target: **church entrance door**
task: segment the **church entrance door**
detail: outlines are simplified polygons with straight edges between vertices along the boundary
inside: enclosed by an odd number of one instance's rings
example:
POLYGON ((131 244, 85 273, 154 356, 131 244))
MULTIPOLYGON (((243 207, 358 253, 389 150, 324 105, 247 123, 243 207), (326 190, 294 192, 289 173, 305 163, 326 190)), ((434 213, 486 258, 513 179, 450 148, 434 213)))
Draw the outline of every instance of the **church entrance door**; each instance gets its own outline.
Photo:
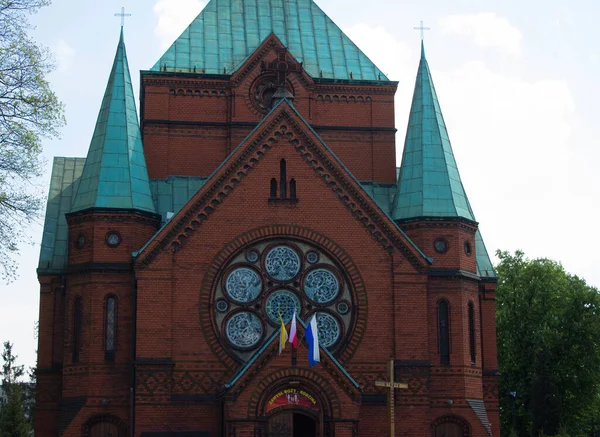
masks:
POLYGON ((321 435, 318 433, 317 420, 313 416, 298 410, 289 409, 273 414, 270 418, 268 424, 268 437, 318 437, 321 435))

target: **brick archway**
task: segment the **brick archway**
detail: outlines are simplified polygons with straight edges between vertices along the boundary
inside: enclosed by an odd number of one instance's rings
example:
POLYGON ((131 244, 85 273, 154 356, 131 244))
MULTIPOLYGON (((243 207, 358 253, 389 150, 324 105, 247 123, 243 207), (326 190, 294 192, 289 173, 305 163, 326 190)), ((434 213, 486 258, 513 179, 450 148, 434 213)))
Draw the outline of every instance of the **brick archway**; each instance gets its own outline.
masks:
POLYGON ((431 425, 431 437, 438 437, 443 436, 452 437, 470 437, 471 435, 469 422, 460 416, 452 415, 444 415, 434 420, 431 425))
POLYGON ((293 386, 289 382, 294 382, 293 387, 302 388, 316 398, 320 409, 324 416, 335 417, 341 417, 341 404, 337 393, 334 387, 324 378, 317 373, 307 369, 295 368, 297 369, 283 369, 271 373, 261 380, 253 392, 248 403, 247 417, 261 417, 266 416, 267 403, 277 391, 293 386))
POLYGON ((82 437, 110 437, 128 437, 128 428, 125 422, 116 416, 112 415, 100 414, 102 415, 96 415, 89 418, 85 421, 82 427, 82 437), (117 433, 117 435, 111 434, 114 429, 117 433))
POLYGON ((368 310, 368 302, 366 290, 363 280, 356 265, 347 253, 336 243, 324 235, 309 228, 292 225, 272 225, 253 229, 243 233, 228 243, 215 257, 208 268, 201 285, 199 305, 199 322, 206 340, 212 351, 218 358, 230 368, 234 368, 236 363, 221 342, 214 320, 214 314, 213 295, 221 269, 244 248, 260 241, 275 238, 288 238, 308 243, 319 247, 338 262, 344 269, 351 284, 352 294, 355 300, 357 310, 353 328, 353 333, 343 351, 338 358, 342 362, 349 360, 357 349, 361 342, 366 329, 368 310))

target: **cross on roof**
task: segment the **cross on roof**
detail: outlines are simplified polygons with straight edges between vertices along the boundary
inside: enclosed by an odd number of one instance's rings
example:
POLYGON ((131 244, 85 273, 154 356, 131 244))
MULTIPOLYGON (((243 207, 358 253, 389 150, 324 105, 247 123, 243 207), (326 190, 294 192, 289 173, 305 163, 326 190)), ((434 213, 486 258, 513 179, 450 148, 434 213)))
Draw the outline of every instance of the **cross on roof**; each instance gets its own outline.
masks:
POLYGON ((120 13, 115 13, 114 16, 120 16, 121 18, 121 27, 124 27, 126 17, 131 17, 132 14, 128 13, 125 13, 125 9, 123 6, 120 13))
POLYGON ((424 31, 426 30, 430 30, 430 27, 424 27, 424 24, 422 20, 420 22, 420 26, 416 27, 414 27, 414 30, 420 30, 421 38, 421 40, 424 40, 424 31))

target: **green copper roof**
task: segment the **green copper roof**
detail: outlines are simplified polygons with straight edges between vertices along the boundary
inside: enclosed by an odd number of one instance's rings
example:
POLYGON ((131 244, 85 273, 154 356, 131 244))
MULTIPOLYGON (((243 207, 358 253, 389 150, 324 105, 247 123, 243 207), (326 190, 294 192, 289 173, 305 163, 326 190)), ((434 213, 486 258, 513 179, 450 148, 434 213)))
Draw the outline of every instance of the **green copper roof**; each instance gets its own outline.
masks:
POLYGON ((492 264, 483 239, 479 230, 477 230, 475 236, 476 262, 477 269, 477 273, 481 278, 486 279, 496 279, 497 277, 494 269, 492 264))
POLYGON ((173 44, 154 66, 152 71, 170 71, 215 74, 232 73, 248 58, 271 33, 275 34, 298 61, 302 63, 307 73, 315 78, 350 79, 350 72, 354 80, 389 80, 368 58, 312 0, 211 0, 200 14, 173 44))
POLYGON ((392 213, 393 219, 398 220, 419 217, 462 217, 470 220, 474 219, 459 173, 426 58, 423 46, 418 70, 398 182, 398 187, 392 213))
POLYGON ((78 191, 73 203, 72 212, 93 208, 106 208, 133 209, 149 212, 156 212, 152 199, 143 149, 132 85, 130 76, 122 30, 115 58, 90 146, 78 191))
POLYGON ((74 158, 54 157, 47 205, 38 267, 42 271, 55 271, 66 268, 68 242, 68 229, 65 216, 71 209, 72 199, 77 189, 85 162, 85 158, 74 158))

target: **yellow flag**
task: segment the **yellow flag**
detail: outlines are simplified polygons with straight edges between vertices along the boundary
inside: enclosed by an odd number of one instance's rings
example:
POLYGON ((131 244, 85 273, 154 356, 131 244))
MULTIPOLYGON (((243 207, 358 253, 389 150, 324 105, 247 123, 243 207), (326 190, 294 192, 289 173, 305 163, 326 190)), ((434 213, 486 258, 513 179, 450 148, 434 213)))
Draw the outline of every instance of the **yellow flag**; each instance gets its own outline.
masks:
POLYGON ((285 348, 285 345, 288 339, 288 334, 286 330, 285 324, 282 318, 280 313, 279 312, 279 316, 281 323, 281 328, 279 346, 279 353, 280 355, 285 348))

